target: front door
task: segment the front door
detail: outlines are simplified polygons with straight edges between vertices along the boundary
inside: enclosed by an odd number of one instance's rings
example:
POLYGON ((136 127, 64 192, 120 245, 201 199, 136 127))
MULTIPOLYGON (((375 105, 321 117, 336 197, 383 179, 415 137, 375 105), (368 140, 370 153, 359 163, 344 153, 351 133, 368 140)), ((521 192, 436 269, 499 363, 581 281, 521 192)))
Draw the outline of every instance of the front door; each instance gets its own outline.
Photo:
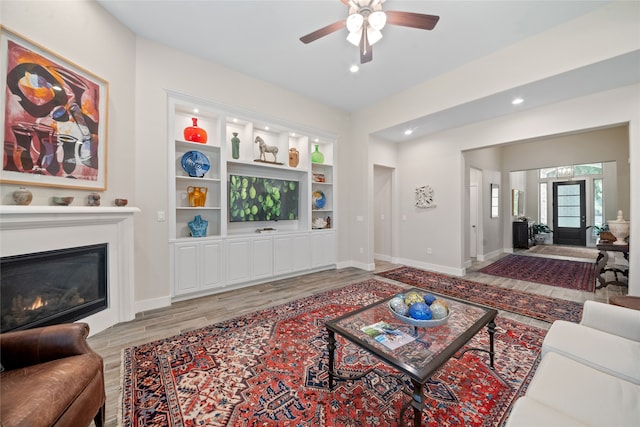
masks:
POLYGON ((553 243, 558 244, 582 246, 586 246, 586 214, 585 191, 585 180, 580 181, 553 182, 553 222, 554 224, 553 243))

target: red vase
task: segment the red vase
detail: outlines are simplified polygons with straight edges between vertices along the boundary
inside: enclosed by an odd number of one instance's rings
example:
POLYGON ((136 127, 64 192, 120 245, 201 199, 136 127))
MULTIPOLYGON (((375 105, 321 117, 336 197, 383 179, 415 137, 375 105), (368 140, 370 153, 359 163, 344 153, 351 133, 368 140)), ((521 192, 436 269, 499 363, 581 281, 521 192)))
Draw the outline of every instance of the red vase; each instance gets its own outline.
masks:
POLYGON ((184 137, 186 141, 201 143, 203 144, 207 142, 207 132, 203 129, 197 126, 197 122, 198 118, 192 118, 193 126, 187 127, 184 130, 184 137))

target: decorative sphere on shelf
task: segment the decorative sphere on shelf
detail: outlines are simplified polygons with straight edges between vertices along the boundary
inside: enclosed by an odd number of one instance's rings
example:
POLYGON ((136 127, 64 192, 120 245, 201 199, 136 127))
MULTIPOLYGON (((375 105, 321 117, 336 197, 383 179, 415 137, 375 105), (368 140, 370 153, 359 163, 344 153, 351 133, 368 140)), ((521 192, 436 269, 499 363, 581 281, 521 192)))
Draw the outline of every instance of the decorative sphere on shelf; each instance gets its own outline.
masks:
POLYGON ((443 301, 439 300, 441 301, 436 301, 431 304, 430 309, 432 314, 432 318, 435 320, 441 319, 445 318, 448 314, 448 311, 447 307, 443 304, 443 301))
POLYGON ((408 292, 405 296, 405 304, 409 306, 410 306, 415 303, 419 302, 423 302, 424 304, 424 300, 423 297, 418 294, 417 292, 411 291, 412 292, 408 292))
POLYGON ((401 315, 406 316, 409 310, 409 308, 405 303, 403 298, 398 296, 392 298, 389 303, 390 307, 397 313, 401 315))
POLYGON ((326 197, 324 193, 321 191, 317 190, 315 191, 314 191, 312 195, 312 199, 313 207, 316 209, 323 209, 326 203, 326 197))
POLYGON ((425 294, 423 298, 424 298, 424 302, 428 305, 431 305, 436 299, 436 297, 432 294, 428 293, 430 294, 425 294))
POLYGON ((432 317, 432 313, 429 307, 426 303, 422 302, 416 302, 411 305, 409 309, 409 313, 412 318, 420 320, 430 320, 432 317))

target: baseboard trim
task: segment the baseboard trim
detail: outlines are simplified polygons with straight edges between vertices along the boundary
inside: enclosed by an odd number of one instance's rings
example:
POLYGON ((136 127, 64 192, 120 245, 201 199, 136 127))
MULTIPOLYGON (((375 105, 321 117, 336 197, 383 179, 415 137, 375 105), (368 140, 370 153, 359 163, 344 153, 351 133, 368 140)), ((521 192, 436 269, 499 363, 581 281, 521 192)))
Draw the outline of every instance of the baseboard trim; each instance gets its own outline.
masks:
POLYGON ((171 304, 171 295, 166 296, 138 301, 134 303, 135 314, 139 313, 166 307, 169 307, 171 304))
POLYGON ((406 259, 399 259, 399 263, 408 266, 422 269, 440 273, 446 274, 459 277, 463 277, 466 273, 466 268, 455 268, 434 264, 426 263, 418 261, 406 259))

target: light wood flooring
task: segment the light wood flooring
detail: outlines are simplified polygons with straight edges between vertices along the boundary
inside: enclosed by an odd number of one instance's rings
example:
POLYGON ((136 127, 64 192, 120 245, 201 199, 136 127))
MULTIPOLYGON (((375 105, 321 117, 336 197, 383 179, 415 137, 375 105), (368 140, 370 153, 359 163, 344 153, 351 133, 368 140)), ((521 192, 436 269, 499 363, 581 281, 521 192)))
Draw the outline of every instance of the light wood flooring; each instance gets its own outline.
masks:
MULTIPOLYGON (((106 426, 118 426, 118 413, 120 404, 121 374, 120 369, 122 352, 125 348, 164 338, 202 327, 257 310, 277 305, 317 293, 374 277, 374 273, 352 268, 323 271, 293 278, 289 278, 200 298, 173 303, 170 307, 139 313, 133 321, 116 325, 89 338, 89 344, 104 358, 107 402, 106 407, 106 426)), ((610 295, 621 294, 627 290, 611 286, 592 293, 576 291, 497 277, 479 273, 479 269, 494 261, 476 262, 467 270, 466 279, 489 284, 509 289, 517 289, 528 292, 580 302, 590 299, 607 302, 610 295)), ((500 315, 547 329, 550 324, 526 317, 501 311, 500 315)), ((383 261, 376 261, 376 272, 387 270, 397 266, 383 261)))

